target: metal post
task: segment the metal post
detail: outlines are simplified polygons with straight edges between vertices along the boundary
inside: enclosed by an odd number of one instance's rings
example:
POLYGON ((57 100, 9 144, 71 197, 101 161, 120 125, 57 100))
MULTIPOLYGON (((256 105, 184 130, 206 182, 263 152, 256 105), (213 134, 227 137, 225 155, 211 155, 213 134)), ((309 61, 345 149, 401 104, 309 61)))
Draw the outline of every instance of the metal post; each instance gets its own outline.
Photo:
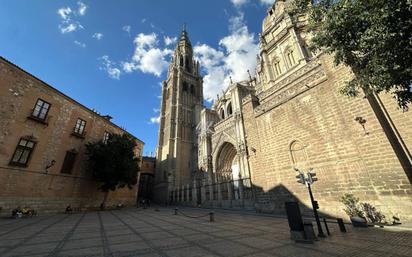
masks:
POLYGON ((210 212, 209 214, 210 218, 210 222, 214 222, 214 212, 210 212))
POLYGON ((342 218, 337 218, 337 222, 339 226, 341 232, 345 233, 347 232, 342 218))
POLYGON ((314 202, 314 199, 311 188, 310 183, 307 183, 307 185, 309 192, 312 205, 312 206, 318 229, 318 237, 326 237, 324 233, 323 232, 322 228, 318 214, 317 209, 314 202))
POLYGON ((323 218, 323 219, 325 226, 327 234, 330 235, 330 233, 327 223, 326 218, 323 218))

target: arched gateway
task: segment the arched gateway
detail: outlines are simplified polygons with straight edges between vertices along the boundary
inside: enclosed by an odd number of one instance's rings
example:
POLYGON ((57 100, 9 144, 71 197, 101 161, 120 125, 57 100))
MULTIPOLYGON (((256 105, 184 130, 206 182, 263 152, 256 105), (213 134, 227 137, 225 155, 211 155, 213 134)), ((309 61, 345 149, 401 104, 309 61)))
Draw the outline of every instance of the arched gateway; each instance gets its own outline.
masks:
POLYGON ((224 142, 221 146, 216 158, 215 167, 215 171, 217 175, 228 179, 238 179, 240 174, 239 160, 238 158, 236 149, 233 144, 232 144, 228 142, 224 142))

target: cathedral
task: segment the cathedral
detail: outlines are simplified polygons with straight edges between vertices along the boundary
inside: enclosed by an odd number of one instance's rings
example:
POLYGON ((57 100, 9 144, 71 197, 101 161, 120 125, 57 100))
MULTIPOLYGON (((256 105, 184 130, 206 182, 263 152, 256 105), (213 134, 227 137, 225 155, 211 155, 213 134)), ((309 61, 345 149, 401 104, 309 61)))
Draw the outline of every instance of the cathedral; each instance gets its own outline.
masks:
POLYGON ((342 95, 338 90, 354 76, 349 67, 334 65, 333 56, 320 52, 312 52, 308 47, 310 37, 305 28, 307 24, 304 16, 292 17, 287 12, 289 1, 278 1, 269 9, 263 23, 260 38, 260 50, 254 75, 243 81, 231 83, 210 109, 203 106, 202 81, 199 63, 193 57, 193 51, 187 32, 183 30, 168 71, 167 80, 163 82, 154 195, 157 202, 217 208, 240 208, 272 213, 283 213, 285 201, 298 201, 304 210, 310 210, 311 206, 306 187, 296 182, 297 170, 306 171, 313 169, 318 179, 313 185, 313 192, 320 205, 319 211, 325 215, 346 217, 340 200, 343 195, 349 193, 374 206, 388 217, 396 216, 403 220, 412 220, 412 157, 410 151, 412 147, 412 116, 410 112, 400 110, 392 97, 385 94, 351 98, 342 95))

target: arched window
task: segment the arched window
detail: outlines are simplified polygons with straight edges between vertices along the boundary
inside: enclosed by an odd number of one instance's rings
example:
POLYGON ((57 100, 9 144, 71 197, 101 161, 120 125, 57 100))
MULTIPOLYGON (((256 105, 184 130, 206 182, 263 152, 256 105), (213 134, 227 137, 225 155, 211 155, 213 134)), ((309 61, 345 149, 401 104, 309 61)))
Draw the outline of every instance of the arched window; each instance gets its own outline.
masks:
POLYGON ((188 86, 187 82, 184 81, 183 83, 183 87, 182 88, 183 92, 188 92, 188 86))
POLYGON ((220 113, 220 115, 221 119, 225 119, 225 113, 223 108, 221 108, 220 113))
POLYGON ((280 60, 277 58, 275 58, 273 62, 274 71, 276 76, 277 76, 281 75, 282 71, 280 64, 280 60))
POLYGON ((230 116, 231 116, 233 112, 231 103, 229 103, 227 107, 227 115, 230 116))
POLYGON ((190 85, 190 91, 192 95, 195 95, 195 89, 194 85, 190 85))
POLYGON ((181 67, 185 66, 184 65, 183 57, 184 56, 180 55, 180 61, 179 62, 181 67))
POLYGON ((294 167, 302 169, 302 168, 306 168, 307 156, 305 148, 305 145, 303 144, 299 141, 295 140, 290 145, 290 154, 292 163, 294 167))
POLYGON ((166 95, 166 99, 169 99, 170 93, 170 88, 167 88, 166 95))
POLYGON ((190 63, 188 57, 184 58, 186 59, 186 61, 185 65, 186 71, 191 72, 191 70, 190 63))
POLYGON ((291 67, 295 65, 296 64, 293 51, 292 49, 288 49, 286 52, 286 59, 288 63, 289 67, 291 67))

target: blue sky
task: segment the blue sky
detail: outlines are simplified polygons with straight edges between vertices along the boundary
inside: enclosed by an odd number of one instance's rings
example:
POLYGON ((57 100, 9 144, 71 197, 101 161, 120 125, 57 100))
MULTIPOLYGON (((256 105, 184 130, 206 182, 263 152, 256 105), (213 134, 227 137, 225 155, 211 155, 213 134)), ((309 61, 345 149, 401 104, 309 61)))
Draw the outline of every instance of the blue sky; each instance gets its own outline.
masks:
POLYGON ((121 0, 112 0, 52 1, 40 0, 34 1, 15 0, 0 2, 0 55, 90 108, 94 108, 102 114, 108 114, 114 117, 113 122, 123 127, 146 143, 145 154, 155 151, 158 129, 158 111, 160 103, 160 82, 166 78, 166 68, 174 48, 175 37, 179 35, 183 23, 187 23, 187 28, 197 59, 201 61, 204 84, 205 105, 210 105, 215 95, 225 88, 231 75, 234 81, 247 78, 247 69, 254 70, 258 48, 258 35, 261 31, 261 23, 272 0, 121 0))

